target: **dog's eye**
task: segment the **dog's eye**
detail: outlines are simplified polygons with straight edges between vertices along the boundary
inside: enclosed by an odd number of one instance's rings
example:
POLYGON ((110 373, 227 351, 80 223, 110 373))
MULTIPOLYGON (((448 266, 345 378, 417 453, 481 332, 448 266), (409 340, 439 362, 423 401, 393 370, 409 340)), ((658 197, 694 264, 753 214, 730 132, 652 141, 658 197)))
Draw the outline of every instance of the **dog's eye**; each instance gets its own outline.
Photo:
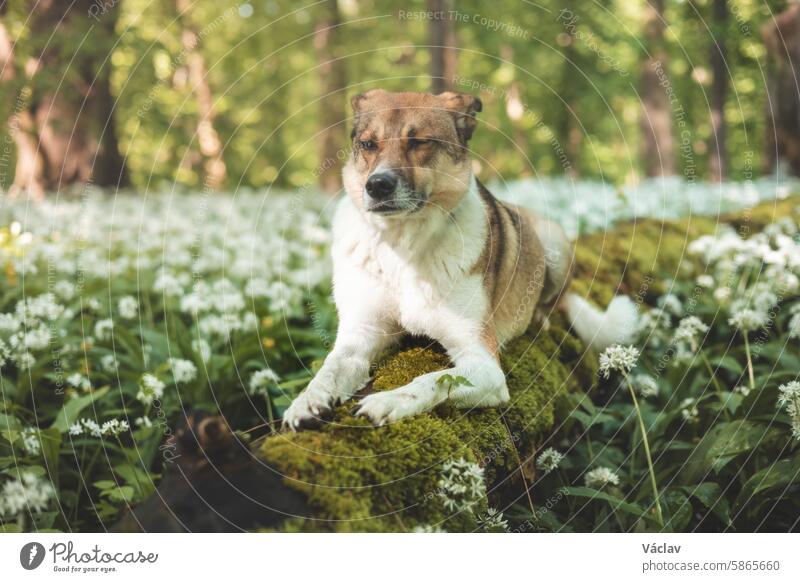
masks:
POLYGON ((431 140, 412 138, 408 138, 408 145, 409 149, 415 149, 431 142, 431 140))
POLYGON ((369 151, 373 151, 377 149, 377 144, 372 140, 362 140, 360 141, 359 142, 359 147, 364 150, 369 151))

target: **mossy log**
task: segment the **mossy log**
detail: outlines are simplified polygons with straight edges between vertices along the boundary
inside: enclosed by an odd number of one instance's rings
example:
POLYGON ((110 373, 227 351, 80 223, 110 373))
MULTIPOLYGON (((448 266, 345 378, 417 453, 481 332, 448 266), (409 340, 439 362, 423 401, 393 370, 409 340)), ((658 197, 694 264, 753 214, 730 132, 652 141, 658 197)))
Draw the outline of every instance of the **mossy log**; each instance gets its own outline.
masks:
MULTIPOLYGON (((234 527, 288 531, 407 531, 419 526, 434 526, 450 531, 469 531, 475 528, 475 513, 447 511, 438 493, 442 465, 449 460, 463 458, 483 466, 489 502, 519 499, 527 503, 526 486, 535 476, 533 455, 555 428, 561 397, 576 386, 588 391, 597 379, 596 354, 586 353, 581 344, 556 317, 549 330, 534 329, 507 345, 501 356, 512 400, 506 408, 465 411, 443 406, 433 412, 376 429, 353 414, 354 403, 340 405, 331 421, 318 430, 277 434, 258 440, 250 448, 259 470, 269 472, 271 493, 259 488, 257 499, 274 500, 276 513, 269 519, 243 521, 234 527)), ((714 232, 722 221, 753 232, 780 216, 797 215, 797 199, 761 205, 751 211, 721 218, 695 217, 671 223, 642 220, 618 226, 610 231, 583 237, 577 243, 574 290, 605 306, 616 293, 627 293, 645 304, 663 291, 663 280, 680 277, 688 243, 701 235, 714 232)), ((417 375, 448 367, 448 359, 438 346, 417 338, 408 342, 400 351, 386 356, 378 364, 369 390, 388 390, 409 382, 417 375)), ((163 529, 147 516, 154 510, 152 504, 136 510, 140 528, 163 529)), ((191 519, 181 519, 182 529, 196 529, 191 519)))

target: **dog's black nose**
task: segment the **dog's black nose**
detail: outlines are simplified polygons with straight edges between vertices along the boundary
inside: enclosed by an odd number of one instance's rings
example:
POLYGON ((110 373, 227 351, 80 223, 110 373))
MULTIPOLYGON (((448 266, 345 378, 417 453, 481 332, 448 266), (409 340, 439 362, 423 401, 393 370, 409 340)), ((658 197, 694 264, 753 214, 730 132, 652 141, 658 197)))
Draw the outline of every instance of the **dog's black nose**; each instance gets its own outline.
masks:
POLYGON ((381 172, 383 173, 374 174, 369 177, 366 183, 366 189, 369 196, 375 200, 386 200, 395 192, 398 182, 397 176, 388 172, 381 172))

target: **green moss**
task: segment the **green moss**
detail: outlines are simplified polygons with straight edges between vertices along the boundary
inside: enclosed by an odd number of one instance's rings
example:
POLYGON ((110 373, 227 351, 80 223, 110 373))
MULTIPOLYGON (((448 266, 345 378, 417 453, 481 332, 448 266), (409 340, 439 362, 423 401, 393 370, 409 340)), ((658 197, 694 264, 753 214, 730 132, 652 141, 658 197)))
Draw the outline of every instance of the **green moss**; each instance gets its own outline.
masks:
MULTIPOLYGON (((505 347, 500 359, 507 376, 511 400, 507 408, 465 411, 442 405, 437 411, 380 428, 373 428, 366 420, 353 417, 353 402, 337 408, 333 421, 320 430, 271 436, 260 445, 257 454, 285 476, 285 485, 306 494, 314 519, 286 521, 285 530, 320 531, 404 531, 423 524, 438 524, 451 531, 471 530, 475 523, 467 516, 449 516, 436 493, 440 468, 447 460, 463 456, 484 466, 490 497, 497 486, 508 487, 521 480, 520 459, 528 460, 552 429, 562 395, 578 386, 587 391, 597 380, 596 354, 586 353, 579 340, 565 331, 565 322, 556 315, 549 331, 531 330, 505 347)), ((605 306, 620 291, 645 302, 663 292, 661 277, 679 276, 687 243, 703 234, 714 232, 719 222, 712 218, 694 218, 671 223, 643 220, 619 226, 612 231, 584 237, 577 243, 575 277, 572 289, 605 306)), ((385 390, 402 386, 418 375, 448 367, 448 358, 439 347, 413 341, 398 353, 388 355, 378 364, 372 390, 385 390)), ((762 227, 777 217, 797 213, 796 200, 758 207, 745 217, 727 217, 728 221, 762 227)))

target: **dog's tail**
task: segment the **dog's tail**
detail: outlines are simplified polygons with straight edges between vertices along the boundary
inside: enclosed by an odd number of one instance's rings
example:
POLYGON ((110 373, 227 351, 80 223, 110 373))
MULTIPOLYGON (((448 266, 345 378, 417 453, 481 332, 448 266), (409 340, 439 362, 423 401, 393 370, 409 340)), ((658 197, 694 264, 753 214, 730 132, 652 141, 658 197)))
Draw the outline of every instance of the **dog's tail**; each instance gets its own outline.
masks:
POLYGON ((631 344, 635 338, 638 315, 637 307, 631 299, 626 296, 618 296, 614 298, 604 312, 574 293, 567 293, 562 303, 568 319, 576 333, 587 346, 595 349, 598 353, 615 344, 631 344))

